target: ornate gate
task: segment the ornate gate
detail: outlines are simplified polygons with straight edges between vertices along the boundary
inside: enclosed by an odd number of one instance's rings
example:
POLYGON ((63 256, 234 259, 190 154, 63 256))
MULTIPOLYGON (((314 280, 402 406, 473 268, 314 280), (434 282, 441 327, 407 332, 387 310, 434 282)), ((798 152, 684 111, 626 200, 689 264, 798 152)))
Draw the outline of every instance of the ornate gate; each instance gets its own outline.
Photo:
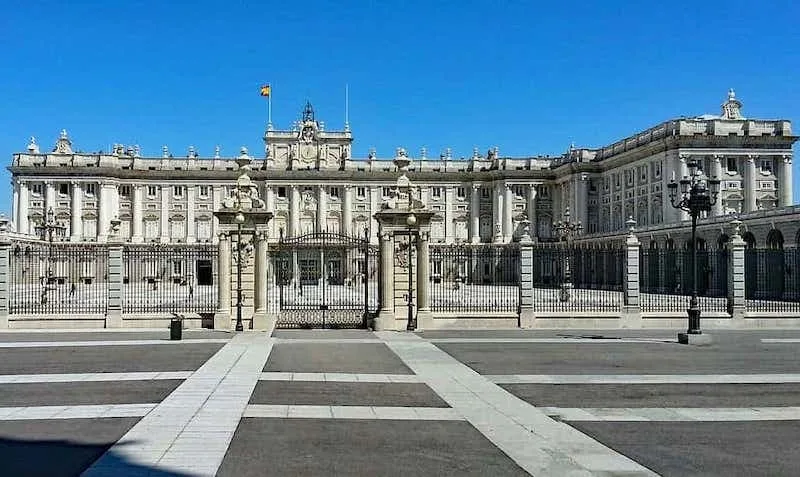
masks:
POLYGON ((313 233, 291 238, 281 238, 277 252, 272 255, 278 293, 279 313, 276 328, 366 328, 369 320, 378 309, 378 256, 377 247, 371 246, 367 238, 354 237, 335 233, 313 233))

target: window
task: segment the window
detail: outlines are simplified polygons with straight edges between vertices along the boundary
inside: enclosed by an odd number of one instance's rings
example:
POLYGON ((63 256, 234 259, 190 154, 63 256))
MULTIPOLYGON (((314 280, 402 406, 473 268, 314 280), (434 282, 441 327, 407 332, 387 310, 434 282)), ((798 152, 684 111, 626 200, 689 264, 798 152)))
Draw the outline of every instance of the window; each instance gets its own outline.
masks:
POLYGON ((773 188, 773 183, 768 181, 764 181, 759 183, 759 188, 762 189, 772 190, 773 188))
POLYGON ((207 198, 209 195, 209 186, 200 186, 199 191, 199 196, 202 198, 207 198))
POLYGON ((285 199, 287 196, 286 186, 280 186, 278 187, 277 188, 277 194, 278 198, 285 199))
POLYGON ((391 193, 391 188, 389 187, 382 187, 382 196, 385 197, 390 197, 391 193))
POLYGON ((464 199, 466 196, 466 188, 462 187, 458 187, 457 190, 457 197, 460 199, 464 199))
POLYGON ((489 198, 489 189, 484 187, 482 187, 480 188, 481 194, 481 198, 489 198))
POLYGON ((625 181, 627 186, 632 186, 634 182, 634 179, 633 170, 630 169, 625 171, 625 181))
POLYGON ((734 174, 738 172, 737 165, 737 159, 734 157, 728 157, 726 160, 726 169, 728 173, 730 173, 734 174))
POLYGON ((760 161, 760 167, 762 174, 768 174, 772 173, 772 160, 770 159, 765 159, 760 161))
POLYGON ((90 183, 85 185, 85 191, 86 195, 92 196, 95 195, 96 191, 96 185, 92 183, 90 183))
POLYGON ((441 187, 434 187, 431 189, 431 193, 432 197, 436 199, 441 198, 441 187))
POLYGON ((540 186, 538 189, 538 191, 540 195, 541 198, 545 198, 549 197, 549 187, 545 186, 540 186))
POLYGON ((654 172, 654 177, 657 179, 661 178, 662 168, 661 162, 660 161, 653 164, 654 172))
POLYGON ((357 187, 357 197, 360 198, 364 198, 366 194, 366 188, 364 187, 357 187))
POLYGON ((329 192, 330 197, 338 199, 340 196, 339 187, 330 187, 329 192))
POLYGON ((739 189, 740 187, 740 183, 737 181, 727 181, 725 184, 725 188, 728 189, 739 189))
POLYGON ((148 197, 152 197, 150 198, 156 197, 157 193, 157 186, 148 186, 147 191, 148 197))
POLYGON ((173 196, 177 198, 179 198, 183 197, 184 187, 182 186, 174 186, 173 189, 173 196))
POLYGON ((172 263, 172 272, 173 276, 181 276, 183 273, 183 262, 180 260, 173 260, 172 263))
POLYGON ((618 174, 614 174, 614 186, 616 187, 620 187, 620 175, 618 174))
POLYGON ((130 197, 131 193, 131 186, 129 185, 124 185, 120 186, 119 191, 120 195, 124 197, 130 197))
POLYGON ((40 183, 33 183, 31 187, 31 193, 34 195, 42 195, 43 189, 43 185, 40 183))
POLYGON ((64 196, 70 195, 69 194, 69 184, 64 183, 60 183, 62 184, 59 184, 59 195, 64 196))
POLYGON ((524 186, 522 185, 514 185, 512 188, 515 197, 518 198, 523 198, 525 197, 524 186))

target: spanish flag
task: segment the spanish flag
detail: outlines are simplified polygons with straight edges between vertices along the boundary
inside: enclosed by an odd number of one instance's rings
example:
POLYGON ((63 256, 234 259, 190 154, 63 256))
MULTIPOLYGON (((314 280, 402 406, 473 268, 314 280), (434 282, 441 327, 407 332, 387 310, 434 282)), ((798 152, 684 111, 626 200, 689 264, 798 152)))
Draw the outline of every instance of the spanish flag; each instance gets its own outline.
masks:
POLYGON ((262 85, 260 88, 260 95, 263 97, 270 97, 271 87, 269 84, 265 84, 267 85, 262 85))

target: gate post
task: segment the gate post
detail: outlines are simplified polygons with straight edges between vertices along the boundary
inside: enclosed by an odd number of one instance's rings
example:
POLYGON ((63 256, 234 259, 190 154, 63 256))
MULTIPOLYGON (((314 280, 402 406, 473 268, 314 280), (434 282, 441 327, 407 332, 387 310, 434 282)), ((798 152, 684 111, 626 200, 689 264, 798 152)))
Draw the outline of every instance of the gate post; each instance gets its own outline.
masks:
POLYGON ((520 246, 519 276, 520 277, 519 292, 519 327, 525 329, 534 327, 535 321, 535 315, 533 303, 533 262, 534 244, 528 232, 523 234, 519 242, 520 246))
POLYGON ((107 277, 108 296, 105 326, 107 328, 119 328, 123 327, 122 314, 122 293, 123 271, 123 245, 117 241, 114 236, 108 246, 107 277))
POLYGON ((266 330, 271 332, 275 325, 275 319, 270 319, 267 312, 268 305, 267 300, 267 277, 268 257, 266 232, 257 232, 255 236, 256 244, 256 257, 254 270, 255 278, 254 289, 255 295, 253 325, 253 330, 266 330))
POLYGON ((9 328, 9 308, 10 288, 12 284, 12 279, 9 273, 9 262, 10 258, 11 242, 6 235, 0 232, 0 329, 4 329, 9 328))
POLYGON ((640 303, 640 250, 641 244, 634 232, 634 221, 630 219, 626 223, 629 227, 629 233, 626 239, 625 246, 625 258, 623 280, 623 287, 624 297, 621 321, 620 325, 624 328, 642 328, 643 324, 640 303))
POLYGON ((729 240, 728 269, 728 300, 727 307, 733 321, 733 326, 742 326, 746 317, 745 274, 747 273, 745 255, 746 243, 742 238, 740 234, 741 221, 735 220, 731 223, 734 227, 733 234, 729 240))
POLYGON ((420 231, 417 240, 417 281, 416 285, 417 299, 417 325, 418 329, 424 330, 433 328, 433 317, 430 308, 430 271, 429 248, 429 232, 420 231))
POLYGON ((231 328, 231 258, 231 243, 227 233, 223 233, 219 234, 218 249, 218 308, 214 316, 214 329, 230 330, 231 328))
POLYGON ((379 275, 381 287, 380 300, 381 300, 379 313, 374 325, 376 331, 395 330, 394 301, 394 235, 387 231, 379 230, 378 234, 380 247, 379 275))

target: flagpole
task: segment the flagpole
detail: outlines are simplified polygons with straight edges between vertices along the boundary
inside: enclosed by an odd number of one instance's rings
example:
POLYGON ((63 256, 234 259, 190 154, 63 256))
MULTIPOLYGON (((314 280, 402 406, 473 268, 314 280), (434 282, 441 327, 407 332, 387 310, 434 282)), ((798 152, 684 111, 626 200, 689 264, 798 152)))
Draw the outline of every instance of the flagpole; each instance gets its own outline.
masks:
POLYGON ((271 101, 272 95, 271 84, 269 88, 268 103, 268 130, 272 130, 273 126, 272 125, 272 114, 271 101))
POLYGON ((345 88, 345 126, 344 124, 345 131, 349 131, 350 130, 349 121, 349 84, 346 83, 345 88))

